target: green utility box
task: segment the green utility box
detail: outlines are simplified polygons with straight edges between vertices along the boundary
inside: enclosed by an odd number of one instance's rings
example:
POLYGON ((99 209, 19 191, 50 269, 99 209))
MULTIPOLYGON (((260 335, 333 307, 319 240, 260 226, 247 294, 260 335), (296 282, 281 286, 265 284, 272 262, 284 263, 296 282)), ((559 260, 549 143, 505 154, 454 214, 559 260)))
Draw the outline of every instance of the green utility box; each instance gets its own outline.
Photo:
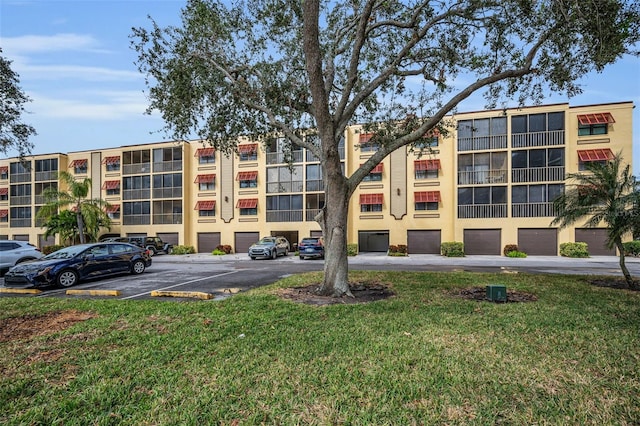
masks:
POLYGON ((498 302, 507 302, 507 295, 506 286, 502 285, 486 285, 486 298, 491 301, 498 302))

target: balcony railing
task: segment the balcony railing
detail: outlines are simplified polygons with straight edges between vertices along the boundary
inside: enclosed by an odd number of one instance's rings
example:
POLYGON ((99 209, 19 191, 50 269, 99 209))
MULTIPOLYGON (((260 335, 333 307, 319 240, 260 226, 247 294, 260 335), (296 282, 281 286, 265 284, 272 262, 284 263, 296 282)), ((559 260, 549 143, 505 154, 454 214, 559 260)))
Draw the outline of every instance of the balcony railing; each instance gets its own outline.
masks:
POLYGON ((146 173, 150 173, 151 169, 151 163, 147 162, 146 163, 126 164, 122 165, 122 174, 125 175, 137 174, 146 173))
POLYGON ((143 225, 150 224, 151 215, 147 214, 142 214, 144 215, 123 215, 123 225, 143 225))
POLYGON ((182 171, 182 160, 174 160, 176 161, 154 162, 153 165, 153 171, 155 172, 182 171))
POLYGON ((306 190, 309 191, 324 191, 324 180, 307 180, 306 183, 306 190))
POLYGON ((516 183, 523 182, 532 182, 555 181, 564 181, 565 177, 565 166, 554 166, 552 167, 528 168, 516 169, 512 169, 512 182, 516 183))
POLYGON ((182 214, 172 213, 167 214, 153 214, 153 224, 182 224, 182 214))
POLYGON ((565 145, 565 134, 564 130, 558 130, 556 131, 552 131, 512 134, 512 147, 515 148, 542 146, 550 146, 565 145))
POLYGON ((267 192, 270 193, 299 192, 303 192, 303 181, 290 181, 288 182, 275 182, 267 183, 267 192))
POLYGON ((11 196, 10 199, 10 203, 12 206, 23 205, 31 205, 31 195, 28 195, 24 196, 11 196))
POLYGON ((34 204, 46 204, 47 202, 47 198, 43 195, 35 195, 34 198, 34 204))
POLYGON ((276 211, 266 211, 266 222, 303 222, 303 210, 278 210, 276 211))
POLYGON ((31 180, 31 174, 32 173, 29 172, 25 173, 19 173, 11 174, 10 177, 10 181, 11 183, 30 182, 31 180))
POLYGON ((546 202, 542 203, 512 203, 512 217, 553 217, 557 216, 557 211, 554 207, 552 202, 546 202))
POLYGON ((150 198, 151 189, 133 189, 131 190, 123 190, 122 193, 123 200, 148 199, 150 198))
POLYGON ((464 205, 458 206, 458 218, 498 218, 507 217, 507 204, 479 204, 477 205, 464 205))
POLYGON ((458 137, 458 151, 470 151, 485 150, 506 149, 507 145, 507 135, 496 135, 494 136, 461 137, 458 137))
POLYGON ((303 161, 303 150, 298 150, 296 151, 291 151, 290 155, 280 152, 268 152, 266 158, 268 164, 274 164, 287 163, 290 157, 292 163, 298 163, 303 161))
POLYGON ((461 185, 485 184, 502 183, 507 183, 507 171, 504 169, 492 170, 483 170, 458 171, 458 184, 461 185))
POLYGON ((31 227, 31 218, 22 218, 18 219, 11 219, 10 222, 10 227, 14 228, 15 227, 31 227))
POLYGON ((153 189, 153 198, 182 198, 182 187, 171 187, 169 188, 153 189))
POLYGON ((55 171, 47 171, 35 172, 35 181, 44 181, 57 180, 58 176, 58 172, 57 170, 55 171))
POLYGON ((311 222, 315 221, 315 218, 317 215, 321 210, 322 209, 306 209, 305 215, 305 219, 306 221, 311 222))

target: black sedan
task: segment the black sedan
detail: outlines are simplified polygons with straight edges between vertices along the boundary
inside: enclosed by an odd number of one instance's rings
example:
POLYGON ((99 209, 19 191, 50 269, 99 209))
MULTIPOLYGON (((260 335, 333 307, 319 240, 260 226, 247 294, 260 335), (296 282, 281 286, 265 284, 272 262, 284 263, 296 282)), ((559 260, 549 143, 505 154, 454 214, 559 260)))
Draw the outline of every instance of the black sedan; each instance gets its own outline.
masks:
POLYGON ((52 253, 38 260, 22 263, 11 268, 4 278, 6 287, 45 287, 56 285, 63 287, 70 287, 82 280, 87 279, 123 273, 140 274, 151 265, 152 261, 147 251, 131 244, 121 243, 96 243, 71 246, 52 253))

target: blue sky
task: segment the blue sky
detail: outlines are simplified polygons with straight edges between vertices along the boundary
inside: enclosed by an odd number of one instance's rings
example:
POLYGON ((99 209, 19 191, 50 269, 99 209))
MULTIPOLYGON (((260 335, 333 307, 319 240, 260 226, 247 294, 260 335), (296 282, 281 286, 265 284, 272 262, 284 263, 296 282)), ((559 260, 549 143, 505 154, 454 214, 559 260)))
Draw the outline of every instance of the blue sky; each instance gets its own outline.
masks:
MULTIPOLYGON (((0 45, 3 50, 2 55, 12 61, 12 69, 19 74, 21 87, 32 100, 27 106, 29 114, 24 116, 24 121, 34 126, 39 134, 31 139, 35 146, 32 153, 36 154, 105 148, 166 140, 159 116, 144 115, 147 104, 144 94, 144 78, 138 72, 134 64, 136 56, 130 45, 131 27, 149 27, 149 14, 162 26, 179 24, 179 12, 186 2, 179 0, 0 0, 0 45)), ((601 73, 590 75, 582 81, 584 93, 569 100, 563 95, 550 96, 545 103, 569 102, 574 105, 627 101, 634 101, 634 162, 636 174, 640 169, 640 58, 626 57, 601 73)), ((479 95, 460 105, 459 111, 472 111, 484 109, 484 103, 479 95)), ((17 154, 9 151, 9 156, 17 154)))

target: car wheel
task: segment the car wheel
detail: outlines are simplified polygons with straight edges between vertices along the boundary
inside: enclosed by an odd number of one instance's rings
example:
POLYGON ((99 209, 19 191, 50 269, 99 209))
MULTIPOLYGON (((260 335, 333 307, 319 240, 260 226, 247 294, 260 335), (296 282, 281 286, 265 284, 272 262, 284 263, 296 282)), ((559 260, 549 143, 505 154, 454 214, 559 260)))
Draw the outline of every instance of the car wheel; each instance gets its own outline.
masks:
POLYGON ((277 249, 274 249, 272 252, 271 257, 272 259, 276 259, 277 257, 277 249))
POLYGON ((149 256, 152 257, 157 253, 155 247, 149 246, 151 247, 147 247, 147 249, 149 252, 149 256))
POLYGON ((70 287, 74 285, 78 282, 78 275, 75 271, 67 269, 59 273, 56 279, 57 284, 62 287, 70 287))
POLYGON ((132 264, 131 269, 131 273, 134 274, 142 274, 145 270, 145 265, 143 261, 141 260, 137 260, 132 264))
POLYGON ((299 256, 300 261, 301 260, 302 260, 306 259, 302 256, 299 256))
POLYGON ((285 249, 284 255, 285 257, 288 256, 289 250, 287 249, 285 249))
POLYGON ((251 260, 256 260, 256 257, 252 256, 251 257, 250 256, 251 260))

